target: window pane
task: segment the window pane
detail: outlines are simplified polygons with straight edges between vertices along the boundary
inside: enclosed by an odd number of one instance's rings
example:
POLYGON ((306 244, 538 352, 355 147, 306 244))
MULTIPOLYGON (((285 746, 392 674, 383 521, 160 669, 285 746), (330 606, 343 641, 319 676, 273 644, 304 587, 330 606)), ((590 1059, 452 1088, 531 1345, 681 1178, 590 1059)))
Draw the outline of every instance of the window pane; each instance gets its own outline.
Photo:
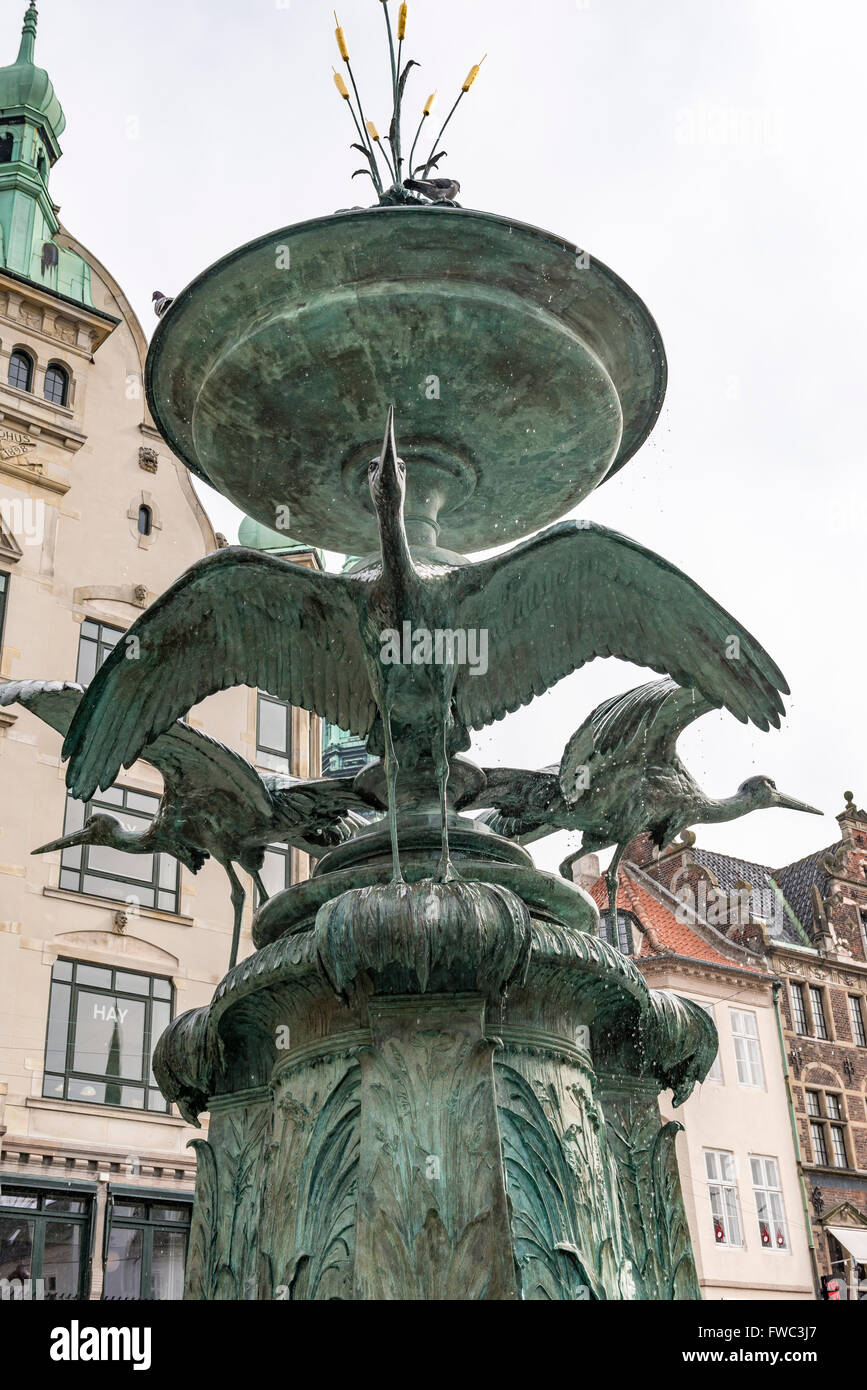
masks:
POLYGON ((0 1278, 25 1280, 32 1277, 32 1257, 35 1222, 30 1219, 8 1214, 4 1211, 0 1218, 0 1278))
POLYGON ((54 963, 52 970, 52 979, 60 981, 71 981, 72 977, 72 963, 68 961, 59 960, 54 963))
POLYGON ((47 1074, 46 1072, 43 1081, 43 1098, 63 1097, 64 1083, 63 1076, 47 1074))
POLYGON ((14 1191, 10 1192, 8 1191, 0 1195, 0 1206, 28 1209, 36 1209, 38 1206, 38 1195, 31 1193, 21 1193, 14 1191))
POLYGON ((70 1078, 68 1085, 68 1100, 81 1101, 96 1104, 106 1104, 106 1085, 93 1081, 70 1078))
POLYGON ((283 754, 288 753, 287 730, 287 709, 285 705, 279 705, 259 697, 259 745, 263 748, 283 754))
POLYGON ((103 1298, 109 1300, 138 1299, 141 1295, 144 1232, 140 1230, 113 1226, 111 1230, 105 1268, 103 1298))
POLYGON ((84 1229, 82 1223, 53 1221, 45 1222, 45 1241, 41 1275, 45 1285, 46 1300, 73 1299, 78 1296, 80 1281, 82 1240, 84 1229))
POLYGON ((807 1113, 811 1115, 820 1115, 819 1096, 817 1092, 807 1090, 806 1095, 806 1101, 807 1113))
POLYGON ((150 982, 147 976, 118 971, 115 976, 115 985, 118 990, 135 994, 149 995, 150 989, 150 982))
POLYGON ((179 1206, 153 1206, 150 1211, 150 1218, 154 1221, 190 1224, 191 1218, 191 1210, 189 1206, 177 1205, 179 1206))
POLYGON ((53 1072, 62 1072, 66 1066, 67 1040, 71 991, 71 985, 56 982, 51 985, 45 1061, 46 1068, 53 1072))
POLYGON ((808 1031, 807 1027, 803 988, 801 984, 791 983, 790 990, 794 1026, 797 1033, 806 1035, 808 1031))
POLYGON ((64 1195, 56 1196, 46 1193, 43 1199, 43 1210, 49 1210, 55 1213, 76 1214, 85 1214, 87 1210, 87 1204, 85 1200, 64 1195))
POLYGON ((828 1035, 823 1003, 822 992, 812 985, 809 989, 815 1036, 827 1040, 828 1035))
POLYGON ((83 638, 79 643, 78 661, 76 675, 76 680, 83 685, 88 685, 92 680, 97 670, 97 645, 83 638))
POLYGON ((130 790, 126 792, 126 807, 132 811, 138 811, 143 813, 147 819, 145 822, 135 821, 137 826, 146 826, 147 822, 157 813, 159 806, 159 797, 130 790))
POLYGON ((867 1047, 867 1034, 861 1000, 856 996, 849 996, 849 1008, 854 1042, 859 1046, 867 1047))
POLYGON ((843 1132, 842 1129, 836 1126, 831 1126, 831 1134, 834 1162, 835 1166, 844 1168, 848 1166, 848 1160, 843 1132))
POLYGON ((146 1218, 146 1208, 144 1203, 137 1203, 116 1201, 113 1210, 115 1216, 120 1217, 131 1218, 143 1220, 146 1218))
POLYGON ((141 1079, 144 1044, 145 1006, 142 1001, 116 997, 99 996, 83 991, 78 996, 76 1015, 73 1064, 75 1070, 112 1078, 141 1079))
POLYGON ((823 1126, 815 1122, 810 1125, 814 1156, 814 1161, 821 1165, 828 1165, 828 1155, 823 1126))
POLYGON ((163 979, 154 979, 153 984, 153 994, 155 998, 165 998, 170 999, 171 995, 171 985, 170 981, 163 979))
POLYGON ((79 965, 76 974, 77 983, 81 985, 88 985, 106 989, 110 989, 112 985, 112 973, 110 969, 104 969, 87 965, 79 965))
POLYGON ((269 896, 273 896, 282 891, 288 886, 288 872, 289 858, 288 854, 268 848, 265 852, 263 867, 261 873, 261 877, 269 896))
POLYGON ((826 1093, 826 1108, 828 1117, 832 1119, 840 1119, 842 1114, 840 1097, 833 1093, 826 1093))

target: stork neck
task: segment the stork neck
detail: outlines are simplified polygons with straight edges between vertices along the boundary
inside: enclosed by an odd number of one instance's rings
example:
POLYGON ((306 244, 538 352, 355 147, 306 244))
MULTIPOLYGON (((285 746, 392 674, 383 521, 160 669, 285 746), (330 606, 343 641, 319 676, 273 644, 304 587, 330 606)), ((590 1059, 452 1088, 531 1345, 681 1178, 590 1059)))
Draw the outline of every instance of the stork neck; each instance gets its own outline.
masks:
POLYGON ((394 576, 407 576, 415 572, 407 536, 402 504, 395 508, 384 505, 377 508, 377 516, 384 573, 394 576))
POLYGON ((742 816, 755 808, 749 798, 737 793, 735 795, 710 802, 706 808, 702 810, 701 819, 702 823, 713 823, 726 822, 742 816))

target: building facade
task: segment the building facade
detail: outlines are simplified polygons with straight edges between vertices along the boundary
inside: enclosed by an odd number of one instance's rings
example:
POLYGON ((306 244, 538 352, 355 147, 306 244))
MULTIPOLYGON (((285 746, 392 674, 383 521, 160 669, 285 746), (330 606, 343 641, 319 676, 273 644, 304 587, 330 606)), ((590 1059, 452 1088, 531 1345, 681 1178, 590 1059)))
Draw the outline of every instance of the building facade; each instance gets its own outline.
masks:
MULTIPOLYGON (((87 807, 66 797, 60 735, 19 705, 0 709, 0 1291, 50 1298, 180 1298, 194 1174, 190 1127, 161 1100, 149 1066, 154 1043, 172 1015, 208 1003, 228 964, 232 917, 225 874, 210 860, 196 877, 166 855, 134 855, 90 845, 34 857, 31 850, 75 829, 93 812, 108 811, 130 829, 145 829, 158 805, 162 782, 153 767, 139 762, 87 807)), ((147 412, 142 383, 147 340, 122 290, 108 270, 60 225, 48 186, 66 121, 48 75, 34 64, 36 9, 27 9, 18 59, 0 75, 0 679, 89 680, 134 620, 181 572, 220 544, 181 464, 167 451, 147 412)), ((189 713, 189 723, 228 744, 261 768, 315 776, 320 758, 318 722, 261 692, 237 688, 211 698, 189 713)), ((263 879, 272 893, 308 873, 307 856, 276 845, 267 855, 263 879)), ((253 903, 249 892, 241 954, 249 953, 253 903)), ((298 563, 321 566, 318 553, 291 548, 298 563)))
POLYGON ((719 1033, 720 1049, 706 1081, 675 1111, 670 1091, 659 1098, 662 1118, 683 1125, 675 1145, 700 1287, 704 1299, 794 1300, 815 1298, 805 1195, 797 1168, 775 1005, 774 976, 752 951, 728 940, 699 920, 678 920, 676 901, 632 862, 620 872, 616 939, 609 920, 606 886, 592 858, 583 862, 580 878, 600 907, 600 934, 634 959, 652 988, 688 997, 710 1012, 719 1033))
POLYGON ((808 1199, 811 1244, 819 1292, 835 1296, 867 1301, 867 816, 846 792, 846 805, 837 818, 841 834, 835 843, 779 869, 702 850, 689 834, 654 860, 640 842, 629 850, 650 880, 678 899, 674 910, 683 918, 693 917, 725 938, 729 948, 746 947, 774 977, 786 1068, 795 1124, 794 1153, 808 1199))

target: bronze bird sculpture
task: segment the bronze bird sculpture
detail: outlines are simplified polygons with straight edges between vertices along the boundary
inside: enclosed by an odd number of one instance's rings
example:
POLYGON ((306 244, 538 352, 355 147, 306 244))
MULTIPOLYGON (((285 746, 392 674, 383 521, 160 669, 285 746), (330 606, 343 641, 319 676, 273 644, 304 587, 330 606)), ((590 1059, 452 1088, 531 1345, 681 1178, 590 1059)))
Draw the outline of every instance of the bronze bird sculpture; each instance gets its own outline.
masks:
POLYGON ((412 556, 404 524, 406 469, 397 452, 391 408, 381 452, 369 465, 369 487, 380 535, 380 554, 345 575, 316 572, 275 556, 232 546, 190 567, 132 626, 138 659, 128 660, 129 643, 118 644, 90 685, 64 742, 68 788, 82 800, 107 785, 186 710, 217 690, 240 684, 256 686, 363 738, 385 757, 394 881, 401 881, 394 794, 400 761, 433 760, 442 811, 441 881, 451 877, 446 809, 450 754, 469 747, 469 730, 502 718, 595 657, 615 655, 668 674, 761 729, 778 724, 786 685, 778 668, 750 634, 683 573, 637 543, 593 523, 564 521, 494 558, 475 563, 412 556), (465 651, 471 637, 484 638, 490 660, 469 664, 465 651), (394 659, 392 635, 411 631, 414 651, 394 659))
POLYGON ((688 826, 731 821, 755 810, 776 807, 822 815, 821 811, 779 792, 771 778, 756 776, 743 781, 734 796, 720 800, 707 797, 678 757, 675 746, 680 735, 692 722, 721 705, 668 679, 651 682, 606 701, 596 707, 568 742, 559 766, 532 772, 504 768, 486 769, 487 786, 473 804, 494 808, 479 818, 497 832, 526 844, 561 829, 584 831, 581 849, 560 864, 561 875, 571 878, 571 866, 577 858, 615 845, 615 852, 606 874, 611 920, 615 922, 619 862, 629 842, 648 831, 660 851, 688 826))
MULTIPOLYGON (((145 832, 128 830, 114 816, 102 813, 89 817, 82 828, 33 850, 36 855, 88 843, 136 854, 166 853, 180 860, 192 872, 197 874, 209 856, 215 858, 229 878, 234 916, 230 968, 237 962, 245 892, 233 864, 252 875, 262 901, 269 897, 261 878, 265 846, 286 842, 317 857, 366 825, 351 807, 365 807, 345 781, 326 779, 307 781, 277 774, 260 775, 246 760, 222 743, 178 721, 145 748, 140 756, 162 773, 164 789, 158 814, 145 832)), ((0 686, 0 708, 18 702, 60 733, 66 734, 84 692, 82 686, 69 682, 15 681, 0 686)))

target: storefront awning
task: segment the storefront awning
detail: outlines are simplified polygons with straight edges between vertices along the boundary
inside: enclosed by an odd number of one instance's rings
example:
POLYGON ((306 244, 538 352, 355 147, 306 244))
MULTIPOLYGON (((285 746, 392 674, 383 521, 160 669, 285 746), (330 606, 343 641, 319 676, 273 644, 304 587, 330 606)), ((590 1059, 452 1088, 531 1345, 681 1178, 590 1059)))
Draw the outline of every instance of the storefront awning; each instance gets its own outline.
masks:
POLYGON ((867 1227, 853 1227, 829 1226, 825 1228, 836 1238, 839 1243, 858 1263, 867 1265, 867 1227))

